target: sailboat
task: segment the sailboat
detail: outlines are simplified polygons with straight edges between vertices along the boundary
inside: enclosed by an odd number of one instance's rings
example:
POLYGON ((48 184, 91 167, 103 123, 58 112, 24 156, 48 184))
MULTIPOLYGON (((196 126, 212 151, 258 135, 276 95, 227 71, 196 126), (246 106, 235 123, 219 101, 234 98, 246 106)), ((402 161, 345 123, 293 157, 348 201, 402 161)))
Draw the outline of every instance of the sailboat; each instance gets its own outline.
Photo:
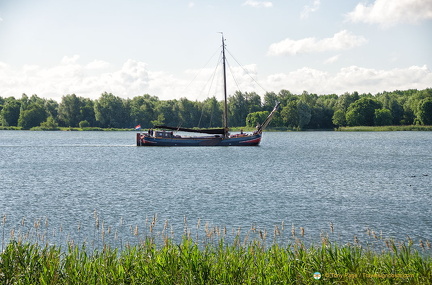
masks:
POLYGON ((164 125, 154 126, 154 129, 149 129, 148 132, 139 132, 136 136, 136 142, 137 146, 257 146, 260 144, 263 130, 267 127, 279 107, 280 103, 276 103, 276 105, 262 124, 258 124, 255 131, 252 133, 243 133, 232 135, 229 134, 228 119, 227 92, 226 77, 225 39, 222 33, 222 52, 224 105, 223 128, 211 129, 195 129, 175 127, 166 126, 164 125), (173 132, 175 131, 196 133, 207 135, 191 136, 180 135, 173 132))

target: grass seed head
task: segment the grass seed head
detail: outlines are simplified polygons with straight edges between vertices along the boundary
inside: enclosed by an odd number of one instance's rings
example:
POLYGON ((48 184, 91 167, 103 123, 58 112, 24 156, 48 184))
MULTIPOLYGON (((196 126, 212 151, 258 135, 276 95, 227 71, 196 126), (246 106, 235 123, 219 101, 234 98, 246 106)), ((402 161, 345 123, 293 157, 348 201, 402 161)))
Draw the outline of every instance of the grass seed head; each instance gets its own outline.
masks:
POLYGON ((280 235, 280 231, 278 226, 276 224, 274 227, 274 235, 275 237, 280 235))
POLYGON ((34 223, 34 227, 36 230, 39 229, 40 225, 40 218, 39 220, 35 220, 34 223))
POLYGON ((419 245, 423 250, 425 247, 425 246, 423 242, 423 240, 421 240, 419 241, 419 245))
POLYGON ((411 237, 408 236, 408 245, 411 246, 414 244, 413 239, 412 241, 411 237))

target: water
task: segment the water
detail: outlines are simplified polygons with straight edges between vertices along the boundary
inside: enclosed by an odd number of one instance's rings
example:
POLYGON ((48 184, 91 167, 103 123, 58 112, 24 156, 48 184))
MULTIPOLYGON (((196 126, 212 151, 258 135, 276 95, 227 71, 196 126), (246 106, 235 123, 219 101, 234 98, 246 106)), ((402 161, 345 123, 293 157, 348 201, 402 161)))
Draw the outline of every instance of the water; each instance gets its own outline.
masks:
POLYGON ((334 223, 335 237, 342 242, 352 242, 354 235, 364 238, 367 227, 394 239, 432 240, 432 209, 431 205, 432 177, 432 132, 303 132, 265 133, 260 147, 147 148, 134 146, 135 132, 54 132, 0 131, 0 215, 7 215, 3 229, 7 236, 13 228, 16 235, 28 233, 30 238, 43 230, 51 243, 61 243, 69 239, 84 241, 93 240, 104 229, 112 228, 105 238, 112 243, 134 240, 133 228, 138 227, 140 236, 147 234, 153 216, 157 215, 160 232, 166 219, 175 233, 182 236, 186 219, 189 229, 197 228, 198 219, 203 229, 205 223, 234 230, 240 228, 246 230, 254 225, 271 233, 275 225, 285 224, 289 233, 293 224, 298 234, 301 226, 305 231, 304 239, 315 242, 320 240, 320 234, 330 231, 330 223, 334 223), (38 228, 34 221, 41 221, 38 228))

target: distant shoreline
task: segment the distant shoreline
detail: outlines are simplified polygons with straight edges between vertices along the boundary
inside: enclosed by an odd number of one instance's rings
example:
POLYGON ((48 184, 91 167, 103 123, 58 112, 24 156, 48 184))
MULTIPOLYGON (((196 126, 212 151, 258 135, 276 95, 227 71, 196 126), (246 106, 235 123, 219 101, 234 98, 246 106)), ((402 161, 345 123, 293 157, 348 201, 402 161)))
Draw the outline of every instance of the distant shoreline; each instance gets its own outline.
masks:
POLYGON ((341 127, 337 129, 334 130, 339 131, 352 131, 350 132, 357 131, 367 132, 374 131, 432 131, 432 126, 416 125, 406 125, 404 126, 367 126, 345 127, 341 127))
MULTIPOLYGON (((331 131, 354 132, 369 132, 408 131, 432 131, 432 125, 425 126, 423 125, 405 125, 401 126, 362 126, 344 127, 340 127, 332 129, 306 129, 300 130, 284 127, 267 128, 266 132, 275 132, 308 131, 331 131)), ((30 129, 30 131, 138 131, 132 128, 108 128, 90 127, 86 128, 72 127, 60 127, 53 129, 44 129, 40 127, 35 127, 30 129)), ((245 132, 251 132, 255 130, 255 128, 247 127, 234 127, 229 129, 232 132, 239 132, 242 130, 245 132)), ((0 130, 25 130, 20 127, 10 127, 0 126, 0 130)))

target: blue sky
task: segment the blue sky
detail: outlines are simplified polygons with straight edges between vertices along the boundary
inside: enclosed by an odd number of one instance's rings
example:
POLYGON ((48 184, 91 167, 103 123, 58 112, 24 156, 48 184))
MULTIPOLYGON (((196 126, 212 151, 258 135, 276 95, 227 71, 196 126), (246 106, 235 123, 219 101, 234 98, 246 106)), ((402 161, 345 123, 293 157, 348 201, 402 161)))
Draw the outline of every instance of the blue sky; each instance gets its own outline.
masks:
POLYGON ((299 95, 304 91, 320 94, 341 94, 348 92, 372 93, 413 88, 422 89, 432 87, 432 0, 294 0, 288 1, 220 0, 189 1, 177 0, 69 0, 0 0, 0 96, 20 98, 22 93, 31 94, 60 101, 62 96, 74 93, 79 96, 96 99, 105 91, 124 98, 150 94, 164 100, 186 97, 192 100, 204 100, 207 96, 219 95, 201 91, 214 69, 221 44, 220 31, 224 32, 227 49, 236 59, 228 59, 235 81, 229 81, 229 93, 239 89, 244 92, 256 92, 262 96, 267 91, 279 92, 283 88, 299 95), (205 65, 215 53, 214 64, 205 65), (237 66, 236 60, 243 65, 244 69, 237 66))

